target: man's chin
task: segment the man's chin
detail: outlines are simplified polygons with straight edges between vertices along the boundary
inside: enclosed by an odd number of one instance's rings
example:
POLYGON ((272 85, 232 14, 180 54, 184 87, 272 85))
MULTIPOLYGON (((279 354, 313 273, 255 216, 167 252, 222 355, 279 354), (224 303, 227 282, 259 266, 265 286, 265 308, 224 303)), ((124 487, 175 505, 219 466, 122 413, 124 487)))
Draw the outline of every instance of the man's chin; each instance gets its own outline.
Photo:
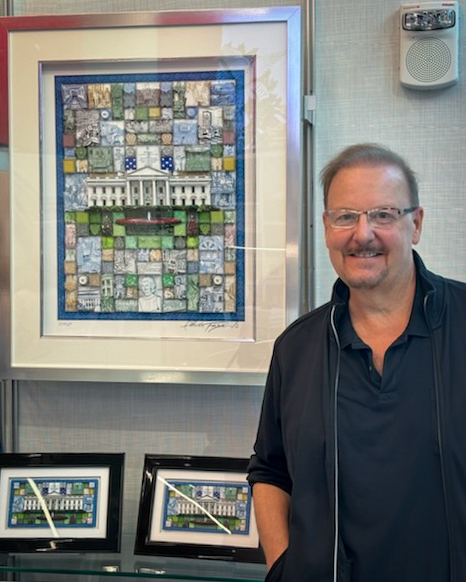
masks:
POLYGON ((373 289, 377 287, 380 283, 380 281, 364 280, 347 280, 346 283, 350 289, 373 289))
POLYGON ((346 276, 341 277, 346 284, 350 289, 373 289, 377 287, 386 279, 387 273, 383 272, 376 275, 346 276))

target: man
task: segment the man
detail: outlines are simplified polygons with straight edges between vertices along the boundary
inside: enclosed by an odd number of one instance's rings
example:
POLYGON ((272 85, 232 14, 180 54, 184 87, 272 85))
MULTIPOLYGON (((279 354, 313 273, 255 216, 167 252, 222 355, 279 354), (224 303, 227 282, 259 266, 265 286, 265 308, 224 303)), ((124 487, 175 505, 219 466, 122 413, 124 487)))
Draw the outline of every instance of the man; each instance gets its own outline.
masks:
POLYGON ((267 382, 255 450, 249 469, 261 542, 269 569, 267 580, 290 582, 460 582, 466 581, 466 360, 464 349, 466 322, 466 285, 429 273, 412 247, 420 241, 423 218, 415 175, 403 159, 383 146, 364 144, 348 148, 328 164, 322 174, 325 207, 324 220, 326 243, 332 264, 339 276, 330 302, 297 320, 277 339, 267 382))

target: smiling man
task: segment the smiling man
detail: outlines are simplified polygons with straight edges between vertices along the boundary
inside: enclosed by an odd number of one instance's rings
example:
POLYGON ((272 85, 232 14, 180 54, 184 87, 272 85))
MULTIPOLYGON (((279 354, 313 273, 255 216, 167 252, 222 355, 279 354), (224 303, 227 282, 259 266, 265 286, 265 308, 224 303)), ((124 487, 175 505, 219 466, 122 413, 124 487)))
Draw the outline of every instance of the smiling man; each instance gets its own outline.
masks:
POLYGON ((414 267, 411 245, 419 242, 423 215, 415 193, 412 200, 403 170, 395 166, 369 167, 361 165, 342 169, 334 177, 328 189, 324 219, 327 245, 332 263, 338 274, 351 289, 376 289, 381 293, 385 292, 391 297, 394 285, 401 290, 405 290, 406 284, 414 285, 414 267), (412 220, 401 220, 406 214, 412 214, 412 220), (376 205, 383 203, 382 208, 376 205))
POLYGON ((269 569, 267 581, 308 582, 460 582, 466 580, 466 459, 464 448, 466 441, 466 360, 464 353, 466 322, 466 284, 442 278, 428 271, 412 247, 420 241, 423 218, 415 175, 405 160, 387 148, 374 144, 360 144, 343 150, 322 172, 325 210, 323 216, 326 243, 334 269, 338 275, 330 302, 297 320, 277 339, 267 382, 255 450, 249 469, 260 537, 269 569))

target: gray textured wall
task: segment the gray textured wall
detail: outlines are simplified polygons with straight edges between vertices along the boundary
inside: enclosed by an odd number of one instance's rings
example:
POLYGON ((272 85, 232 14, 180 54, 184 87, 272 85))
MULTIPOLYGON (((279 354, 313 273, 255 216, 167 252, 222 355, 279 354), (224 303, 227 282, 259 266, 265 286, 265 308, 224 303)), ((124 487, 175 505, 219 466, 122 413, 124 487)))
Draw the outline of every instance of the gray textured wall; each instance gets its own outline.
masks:
MULTIPOLYGON (((415 170, 419 173, 421 202, 426 211, 423 238, 418 248, 429 267, 447 276, 466 280, 466 239, 465 234, 466 204, 464 200, 466 139, 465 135, 466 115, 464 66, 466 49, 460 32, 460 80, 457 85, 443 90, 421 92, 404 89, 399 83, 399 59, 398 0, 317 0, 316 92, 317 96, 316 164, 318 172, 334 154, 347 145, 363 141, 376 141, 386 144, 408 158, 415 170)), ((315 203, 316 235, 315 271, 316 275, 316 303, 320 304, 328 300, 335 276, 327 257, 323 242, 321 191, 319 187, 315 203)), ((466 12, 466 0, 459 0, 460 14, 466 12)))

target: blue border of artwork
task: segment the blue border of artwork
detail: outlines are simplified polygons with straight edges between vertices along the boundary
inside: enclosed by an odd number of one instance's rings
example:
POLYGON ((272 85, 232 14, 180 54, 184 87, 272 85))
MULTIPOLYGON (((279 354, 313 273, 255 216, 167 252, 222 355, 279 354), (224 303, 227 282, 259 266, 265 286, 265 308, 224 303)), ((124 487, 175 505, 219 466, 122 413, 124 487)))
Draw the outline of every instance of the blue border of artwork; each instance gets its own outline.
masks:
POLYGON ((244 154, 245 142, 245 110, 244 99, 245 89, 244 70, 220 70, 216 71, 184 72, 75 75, 55 76, 55 85, 57 176, 57 232, 58 276, 57 280, 58 290, 58 320, 139 320, 160 321, 169 320, 191 322, 201 321, 236 322, 245 321, 245 158, 244 154), (99 312, 65 312, 65 275, 64 271, 65 255, 64 237, 65 229, 63 188, 64 184, 64 175, 63 168, 64 150, 62 137, 63 133, 63 112, 61 88, 63 84, 94 83, 107 83, 181 81, 184 80, 235 80, 236 132, 236 236, 237 243, 236 268, 236 312, 222 313, 196 313, 180 312, 158 313, 122 312, 103 313, 99 312))
MULTIPOLYGON (((244 532, 232 532, 232 535, 249 535, 250 523, 250 518, 252 506, 251 502, 252 496, 251 488, 248 483, 238 482, 201 481, 193 480, 179 480, 167 479, 167 482, 171 485, 175 487, 178 485, 186 485, 218 487, 231 487, 240 488, 247 487, 248 489, 247 513, 246 520, 246 528, 244 532)), ((167 510, 169 498, 170 488, 165 485, 164 501, 163 506, 163 521, 162 528, 164 531, 179 532, 177 533, 186 532, 184 533, 199 532, 209 534, 218 534, 225 533, 219 527, 218 531, 212 530, 207 531, 202 528, 189 528, 190 531, 172 528, 165 528, 164 524, 167 518, 167 510)))
MULTIPOLYGON (((97 522, 97 509, 99 497, 99 478, 93 477, 82 477, 64 478, 44 477, 37 479, 33 479, 36 484, 53 481, 58 483, 81 482, 85 480, 90 481, 95 481, 94 506, 92 514, 92 524, 56 524, 60 528, 95 529, 97 522)), ((23 529, 21 528, 43 529, 49 527, 47 523, 41 524, 12 524, 11 521, 12 512, 13 490, 15 482, 27 480, 27 477, 10 477, 10 491, 8 507, 8 527, 11 529, 23 529)))

